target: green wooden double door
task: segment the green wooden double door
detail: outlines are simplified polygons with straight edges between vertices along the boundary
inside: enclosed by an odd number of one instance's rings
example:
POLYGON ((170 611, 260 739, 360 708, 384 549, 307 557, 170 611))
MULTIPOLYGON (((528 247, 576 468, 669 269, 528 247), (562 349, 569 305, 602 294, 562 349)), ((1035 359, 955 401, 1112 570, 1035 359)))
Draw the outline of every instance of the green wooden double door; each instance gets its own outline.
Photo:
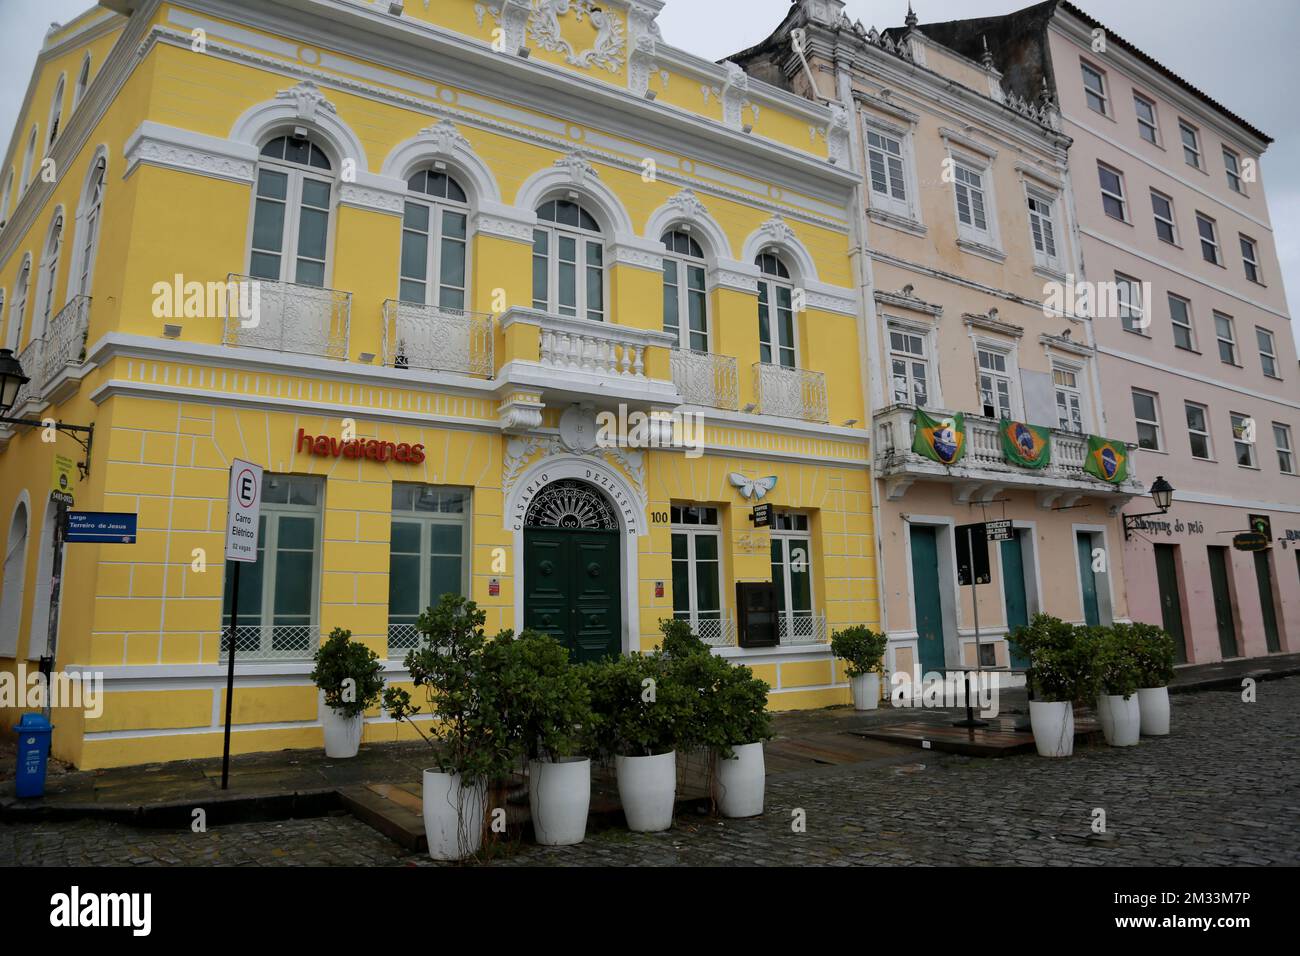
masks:
POLYGON ((582 662, 616 656, 621 652, 622 610, 620 591, 620 532, 550 528, 526 528, 524 568, 524 624, 526 628, 552 635, 569 648, 573 661, 582 662))

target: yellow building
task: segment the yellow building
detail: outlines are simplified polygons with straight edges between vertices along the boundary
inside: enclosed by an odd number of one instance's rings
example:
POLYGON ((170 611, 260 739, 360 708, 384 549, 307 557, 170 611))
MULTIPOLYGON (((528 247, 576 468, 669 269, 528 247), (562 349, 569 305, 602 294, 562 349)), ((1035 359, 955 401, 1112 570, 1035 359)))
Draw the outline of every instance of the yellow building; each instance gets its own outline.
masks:
MULTIPOLYGON (((220 754, 230 605, 222 537, 232 459, 266 467, 259 563, 244 568, 239 600, 234 752, 320 745, 320 702, 306 675, 320 635, 341 626, 388 658, 389 679, 400 682, 417 612, 446 591, 462 591, 488 610, 489 626, 550 630, 582 657, 653 647, 661 618, 684 616, 724 655, 748 662, 773 688, 771 707, 783 709, 847 702, 848 691, 826 645, 833 627, 879 621, 866 406, 847 115, 666 45, 655 24, 659 0, 356 2, 301 0, 280 5, 109 0, 47 36, 4 167, 0 275, 5 341, 31 379, 7 415, 95 425, 87 477, 75 484, 76 510, 138 514, 136 544, 66 544, 55 669, 104 676, 102 714, 55 710, 54 754, 86 768, 220 754), (771 582, 780 611, 771 647, 737 624, 737 582, 771 582), (755 527, 750 512, 765 487, 773 527, 755 527)), ((48 500, 54 455, 87 458, 67 436, 14 424, 0 430, 0 508, 9 527, 0 608, 0 665, 14 673, 47 654, 54 511, 48 500)), ((375 711, 365 739, 396 740, 400 728, 375 711)))

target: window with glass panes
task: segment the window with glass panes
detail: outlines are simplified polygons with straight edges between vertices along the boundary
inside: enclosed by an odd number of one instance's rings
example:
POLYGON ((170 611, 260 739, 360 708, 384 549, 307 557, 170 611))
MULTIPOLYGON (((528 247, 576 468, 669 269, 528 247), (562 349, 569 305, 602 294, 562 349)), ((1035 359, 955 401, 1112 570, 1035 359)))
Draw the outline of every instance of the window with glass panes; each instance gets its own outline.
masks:
POLYGON ((1054 366, 1052 371, 1058 415, 1058 426, 1062 429, 1073 432, 1083 433, 1082 403, 1077 370, 1068 367, 1054 366))
POLYGON ((1139 447, 1150 450, 1161 450, 1160 429, 1157 406, 1157 399, 1155 394, 1135 389, 1131 392, 1139 447))
POLYGON ((892 401, 897 404, 911 404, 922 408, 929 403, 929 369, 926 351, 926 336, 908 328, 891 324, 889 330, 892 394, 892 401))
POLYGON ((1105 213, 1115 219, 1126 221, 1126 204, 1124 193, 1122 175, 1117 171, 1099 163, 1098 167, 1100 188, 1102 194, 1103 206, 1105 213))
POLYGON ((1199 133, 1195 128, 1184 122, 1180 122, 1180 135, 1183 147, 1184 157, 1187 164, 1197 168, 1201 168, 1201 158, 1199 142, 1199 133))
POLYGON ((470 494, 468 490, 407 483, 393 483, 392 489, 389 588, 388 643, 390 654, 415 647, 419 644, 416 624, 422 611, 438 604, 444 594, 469 595, 469 548, 470 494))
POLYGON ((1243 262, 1243 266, 1246 277, 1252 282, 1261 283, 1256 243, 1253 240, 1243 235, 1239 235, 1239 241, 1243 262))
POLYGON ((16 353, 23 347, 22 337, 28 298, 30 293, 31 259, 28 255, 24 260, 19 272, 14 291, 13 301, 10 307, 7 329, 9 348, 16 353))
POLYGON ((1181 349, 1195 350, 1191 313, 1191 301, 1169 292, 1168 301, 1174 344, 1181 349))
POLYGON ((1295 474, 1295 462, 1290 429, 1287 425, 1279 423, 1273 423, 1272 427, 1280 472, 1288 474, 1295 474))
POLYGON ((1185 402, 1185 410, 1191 453, 1194 458, 1209 460, 1211 456, 1211 443, 1208 425, 1208 412, 1205 406, 1190 402, 1185 402))
POLYGON ((1089 108, 1103 115, 1107 114, 1107 99, 1103 72, 1083 62, 1081 68, 1086 101, 1089 108))
POLYGON ((988 226, 986 216, 985 194, 982 173, 958 162, 954 167, 955 189, 959 222, 979 233, 988 233, 988 226))
POLYGON ((671 505, 672 580, 674 617, 690 622, 695 634, 705 640, 722 638, 721 623, 723 618, 722 591, 721 533, 717 507, 697 505, 671 505))
POLYGON ((537 211, 539 226, 534 232, 533 271, 533 308, 554 312, 562 316, 583 317, 595 321, 605 321, 605 293, 604 242, 599 224, 593 215, 579 203, 568 200, 552 200, 542 204, 537 211))
POLYGON ((92 174, 82 219, 81 251, 79 264, 80 272, 77 278, 77 294, 91 295, 94 264, 96 256, 106 171, 105 160, 101 158, 97 162, 92 174))
POLYGON ((1156 111, 1154 103, 1142 96, 1134 93, 1134 104, 1140 136, 1151 144, 1158 144, 1156 111))
POLYGON ((1226 364, 1237 365, 1234 319, 1232 317, 1217 311, 1213 313, 1220 357, 1222 362, 1226 364))
POLYGON ((1053 216, 1053 203, 1044 196, 1031 192, 1027 199, 1031 229, 1031 235, 1037 259, 1048 264, 1056 262, 1057 255, 1053 216))
POLYGON ((310 137, 281 136, 271 140, 262 148, 257 173, 253 230, 248 272, 255 278, 324 287, 327 273, 329 226, 332 203, 333 179, 331 162, 325 153, 310 137))
POLYGON ((758 311, 759 310, 760 361, 792 368, 798 366, 793 305, 793 290, 790 271, 778 256, 766 252, 755 259, 760 270, 758 311))
POLYGON ((1152 189, 1151 199, 1156 232, 1159 239, 1171 244, 1176 244, 1176 227, 1171 198, 1152 189))
POLYGON ((995 349, 979 348, 977 357, 979 370, 978 377, 980 397, 983 415, 990 418, 1012 418, 1012 383, 1008 368, 1008 357, 1006 353, 995 349))
POLYGON ((668 253, 663 259, 664 330, 676 336, 680 348, 701 352, 709 351, 707 306, 706 267, 703 249, 695 239, 685 232, 679 230, 665 233, 661 240, 668 253))
POLYGON ((1267 377, 1278 378, 1277 358, 1275 340, 1272 332, 1256 326, 1257 343, 1263 372, 1267 377))
POLYGON ((1116 299, 1119 317, 1123 328, 1127 331, 1145 334, 1148 324, 1145 319, 1145 303, 1142 298, 1142 286, 1138 280, 1116 272, 1115 277, 1117 295, 1116 299))
POLYGON ((812 555, 808 515, 778 512, 773 515, 773 527, 770 546, 772 578, 776 591, 779 620, 778 633, 783 642, 814 637, 812 577, 812 555))
POLYGON ((468 209, 466 193, 455 179, 435 169, 419 170, 408 179, 409 194, 404 204, 400 276, 400 298, 402 302, 433 306, 453 310, 463 310, 466 306, 467 238, 468 209))
POLYGON ((1245 467, 1255 467, 1255 423, 1251 417, 1240 413, 1230 412, 1230 419, 1234 442, 1234 449, 1237 465, 1245 467))
POLYGON ((1241 182, 1239 158, 1235 153, 1225 147, 1222 152, 1227 180, 1231 189, 1238 193, 1244 193, 1241 182))
POLYGON ((899 139, 873 130, 868 130, 867 139, 872 205, 879 205, 904 215, 909 213, 907 190, 904 173, 902 144, 899 139))
MULTIPOLYGON (((236 658, 243 655, 266 658, 307 658, 314 652, 317 642, 320 568, 319 562, 324 490, 324 481, 321 477, 264 473, 256 563, 245 564, 240 571, 238 629, 236 658)), ((232 606, 233 574, 227 572, 223 610, 222 655, 228 653, 232 606)))
POLYGON ((1220 264, 1220 254, 1215 221, 1205 215, 1197 213, 1197 224, 1203 258, 1205 261, 1216 264, 1220 264))

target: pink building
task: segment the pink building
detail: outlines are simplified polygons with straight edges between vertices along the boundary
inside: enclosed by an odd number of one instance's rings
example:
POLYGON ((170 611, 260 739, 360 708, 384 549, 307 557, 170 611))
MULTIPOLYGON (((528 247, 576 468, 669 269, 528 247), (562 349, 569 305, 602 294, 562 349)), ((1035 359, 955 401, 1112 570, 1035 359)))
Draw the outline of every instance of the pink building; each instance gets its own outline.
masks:
MULTIPOLYGON (((1300 384, 1294 341, 1265 197, 1260 158, 1271 138, 1069 3, 1052 0, 1007 16, 920 26, 926 37, 978 58, 986 45, 1010 92, 1028 98, 1055 96, 1071 146, 1069 158, 1077 235, 1074 276, 1103 294, 1090 323, 1102 389, 1104 434, 1136 445, 1137 472, 1147 484, 1162 475, 1177 489, 1169 513, 1125 522, 1131 529, 1124 546, 1124 585, 1130 617, 1161 624, 1179 640, 1182 659, 1196 663, 1300 650, 1300 384), (1235 548, 1235 536, 1253 530, 1267 534, 1267 547, 1254 551, 1235 548)), ((1133 498, 1123 509, 1130 516, 1156 510, 1150 498, 1133 498)))

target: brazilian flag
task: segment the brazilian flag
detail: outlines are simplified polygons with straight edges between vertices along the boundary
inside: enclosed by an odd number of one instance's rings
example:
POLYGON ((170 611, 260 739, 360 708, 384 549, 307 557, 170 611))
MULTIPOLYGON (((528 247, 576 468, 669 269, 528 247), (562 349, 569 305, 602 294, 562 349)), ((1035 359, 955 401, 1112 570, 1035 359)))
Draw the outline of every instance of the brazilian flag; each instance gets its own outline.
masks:
POLYGON ((1088 449, 1084 463, 1084 471, 1106 482, 1120 484, 1128 478, 1128 457, 1127 448, 1124 443, 1089 435, 1088 440, 1088 449))
POLYGON ((952 465, 964 456, 966 449, 966 437, 963 413, 957 413, 948 418, 936 421, 919 408, 914 412, 914 439, 912 449, 914 453, 946 465, 952 465))
POLYGON ((1051 435, 1048 429, 1035 426, 1025 423, 1001 419, 999 428, 1003 453, 1007 461, 1018 466, 1031 469, 1040 469, 1047 466, 1051 459, 1051 435))

